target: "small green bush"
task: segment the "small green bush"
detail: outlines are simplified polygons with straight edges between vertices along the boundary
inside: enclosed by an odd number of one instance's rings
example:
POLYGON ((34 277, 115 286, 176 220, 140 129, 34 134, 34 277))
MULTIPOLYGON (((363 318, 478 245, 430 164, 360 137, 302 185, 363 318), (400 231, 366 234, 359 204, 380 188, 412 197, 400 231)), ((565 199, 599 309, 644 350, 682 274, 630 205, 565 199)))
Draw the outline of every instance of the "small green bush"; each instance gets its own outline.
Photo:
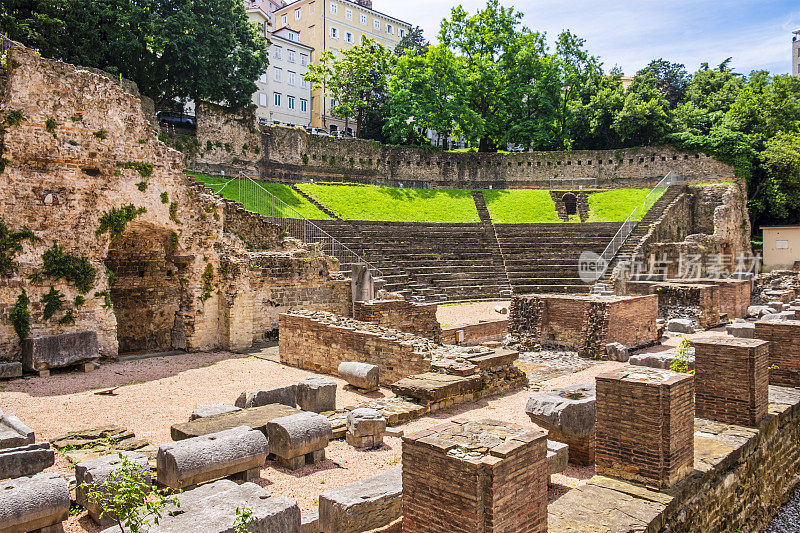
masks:
POLYGON ((18 297, 14 306, 10 314, 10 320, 18 337, 22 340, 26 338, 30 332, 30 314, 28 308, 30 301, 24 288, 18 297))
POLYGON ((144 192, 147 190, 148 184, 146 181, 140 181, 142 182, 138 182, 136 185, 139 191, 144 192))
POLYGON ((93 132, 93 134, 97 139, 101 140, 105 140, 107 137, 107 133, 105 129, 100 129, 100 130, 93 132))
POLYGON ((3 122, 7 125, 12 127, 21 124, 25 119, 23 111, 18 109, 16 110, 10 110, 4 118, 3 122))
POLYGON ((55 130, 59 124, 54 118, 50 117, 46 119, 45 123, 45 127, 46 131, 54 135, 55 137, 55 130))
POLYGON ((180 220, 177 217, 178 203, 176 202, 171 202, 169 208, 169 216, 170 220, 171 220, 177 224, 182 224, 180 220))
POLYGON ((48 320, 57 312, 63 308, 63 296, 61 292, 53 287, 51 287, 49 292, 42 296, 41 301, 44 305, 42 319, 44 320, 48 320))
POLYGON ((118 208, 112 208, 110 212, 105 212, 100 219, 100 224, 95 233, 99 236, 108 231, 112 240, 122 235, 126 229, 127 223, 136 218, 137 216, 146 212, 146 208, 142 207, 138 208, 131 204, 118 208))
POLYGON ((142 178, 147 178, 151 176, 153 169, 153 165, 149 163, 136 161, 128 161, 126 162, 117 162, 116 165, 122 168, 135 170, 140 174, 142 178))
POLYGON ((34 273, 29 277, 31 281, 39 282, 44 276, 56 280, 63 279, 74 284, 81 294, 85 294, 93 287, 96 275, 96 271, 87 258, 64 253, 60 246, 54 243, 52 248, 45 251, 42 255, 43 265, 42 269, 34 273))
POLYGON ((164 204, 168 203, 169 201, 167 192, 162 192, 160 195, 161 202, 164 204))

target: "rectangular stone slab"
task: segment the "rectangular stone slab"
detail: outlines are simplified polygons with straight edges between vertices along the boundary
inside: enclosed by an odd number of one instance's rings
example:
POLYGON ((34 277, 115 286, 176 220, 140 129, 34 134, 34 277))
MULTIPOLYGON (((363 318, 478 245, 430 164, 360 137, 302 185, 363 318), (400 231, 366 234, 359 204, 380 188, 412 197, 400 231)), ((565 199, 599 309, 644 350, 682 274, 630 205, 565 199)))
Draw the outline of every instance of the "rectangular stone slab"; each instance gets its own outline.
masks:
POLYGON ((216 415, 187 422, 171 425, 171 438, 176 441, 217 432, 245 425, 263 432, 266 436, 266 426, 268 422, 276 418, 301 413, 299 409, 279 404, 270 404, 264 406, 216 415))
POLYGON ((511 364, 518 359, 519 353, 518 351, 505 350, 497 350, 493 353, 487 354, 480 354, 473 357, 469 357, 468 361, 476 365, 482 370, 510 365, 511 364))
POLYGON ((399 467, 381 474, 367 478, 358 482, 322 493, 319 498, 319 529, 324 533, 353 533, 381 528, 391 523, 402 515, 402 472, 399 467))
POLYGON ((38 443, 19 447, 0 450, 0 479, 10 478, 14 478, 36 474, 53 465, 55 456, 55 451, 51 449, 49 443, 38 443))
POLYGON ((22 352, 22 362, 25 371, 39 371, 68 366, 91 361, 99 358, 99 352, 97 335, 96 331, 85 331, 63 334, 28 338, 23 341, 22 352))
POLYGON ((425 373, 407 377, 396 382, 391 387, 392 391, 399 396, 413 398, 424 403, 429 403, 481 389, 483 384, 480 376, 476 375, 463 377, 437 373, 425 373))

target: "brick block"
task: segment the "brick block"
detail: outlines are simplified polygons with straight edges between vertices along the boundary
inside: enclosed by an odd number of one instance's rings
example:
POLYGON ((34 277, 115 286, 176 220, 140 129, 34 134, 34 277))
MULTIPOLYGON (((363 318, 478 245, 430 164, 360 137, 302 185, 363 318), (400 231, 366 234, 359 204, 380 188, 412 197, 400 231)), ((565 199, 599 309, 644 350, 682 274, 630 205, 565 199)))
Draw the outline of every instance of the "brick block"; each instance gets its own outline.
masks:
POLYGON ((756 321, 755 338, 769 341, 769 381, 770 385, 793 387, 800 387, 800 321, 783 321, 779 322, 769 321, 756 321))

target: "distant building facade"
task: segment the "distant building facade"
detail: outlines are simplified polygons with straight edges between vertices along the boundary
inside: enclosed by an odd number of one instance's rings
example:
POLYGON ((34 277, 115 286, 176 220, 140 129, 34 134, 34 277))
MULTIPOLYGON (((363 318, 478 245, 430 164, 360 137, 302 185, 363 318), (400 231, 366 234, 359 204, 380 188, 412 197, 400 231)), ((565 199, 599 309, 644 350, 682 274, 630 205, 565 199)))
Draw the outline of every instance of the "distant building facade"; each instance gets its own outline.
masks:
MULTIPOLYGON (((329 50, 339 57, 339 52, 361 43, 363 37, 369 38, 392 50, 411 29, 410 24, 372 9, 372 0, 299 0, 277 9, 273 15, 277 29, 289 28, 300 33, 301 43, 313 49, 311 62, 317 61, 324 51, 329 50)), ((336 106, 329 97, 324 99, 322 89, 316 89, 311 96, 311 126, 325 129, 330 132, 344 130, 344 119, 331 115, 331 108, 336 106)))
POLYGON ((793 63, 792 74, 795 76, 800 77, 800 30, 796 30, 794 34, 792 45, 792 65, 793 63))

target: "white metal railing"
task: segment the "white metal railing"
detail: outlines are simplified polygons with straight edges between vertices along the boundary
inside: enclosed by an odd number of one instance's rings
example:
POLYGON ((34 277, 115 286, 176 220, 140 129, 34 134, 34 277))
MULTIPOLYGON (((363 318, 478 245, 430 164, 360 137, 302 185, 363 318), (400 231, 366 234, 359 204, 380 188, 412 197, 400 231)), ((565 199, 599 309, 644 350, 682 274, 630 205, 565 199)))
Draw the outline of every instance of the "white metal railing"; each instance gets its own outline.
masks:
POLYGON ((597 178, 550 178, 550 190, 585 188, 589 188, 596 187, 597 183, 597 178))
POLYGON ((604 265, 603 269, 599 277, 605 273, 611 262, 630 235, 645 215, 665 192, 672 185, 682 180, 680 176, 675 175, 673 172, 669 172, 648 194, 640 205, 636 206, 627 218, 622 224, 617 232, 598 259, 598 263, 604 265))
POLYGON ((339 261, 341 272, 350 272, 354 264, 363 264, 372 272, 374 277, 383 277, 382 272, 363 257, 336 239, 316 224, 307 219, 295 209, 269 191, 263 186, 248 176, 241 174, 239 178, 233 178, 224 184, 216 193, 224 196, 223 191, 235 181, 236 193, 235 201, 243 206, 246 210, 260 215, 283 228, 288 235, 306 243, 314 244, 317 251, 335 258, 339 261))

